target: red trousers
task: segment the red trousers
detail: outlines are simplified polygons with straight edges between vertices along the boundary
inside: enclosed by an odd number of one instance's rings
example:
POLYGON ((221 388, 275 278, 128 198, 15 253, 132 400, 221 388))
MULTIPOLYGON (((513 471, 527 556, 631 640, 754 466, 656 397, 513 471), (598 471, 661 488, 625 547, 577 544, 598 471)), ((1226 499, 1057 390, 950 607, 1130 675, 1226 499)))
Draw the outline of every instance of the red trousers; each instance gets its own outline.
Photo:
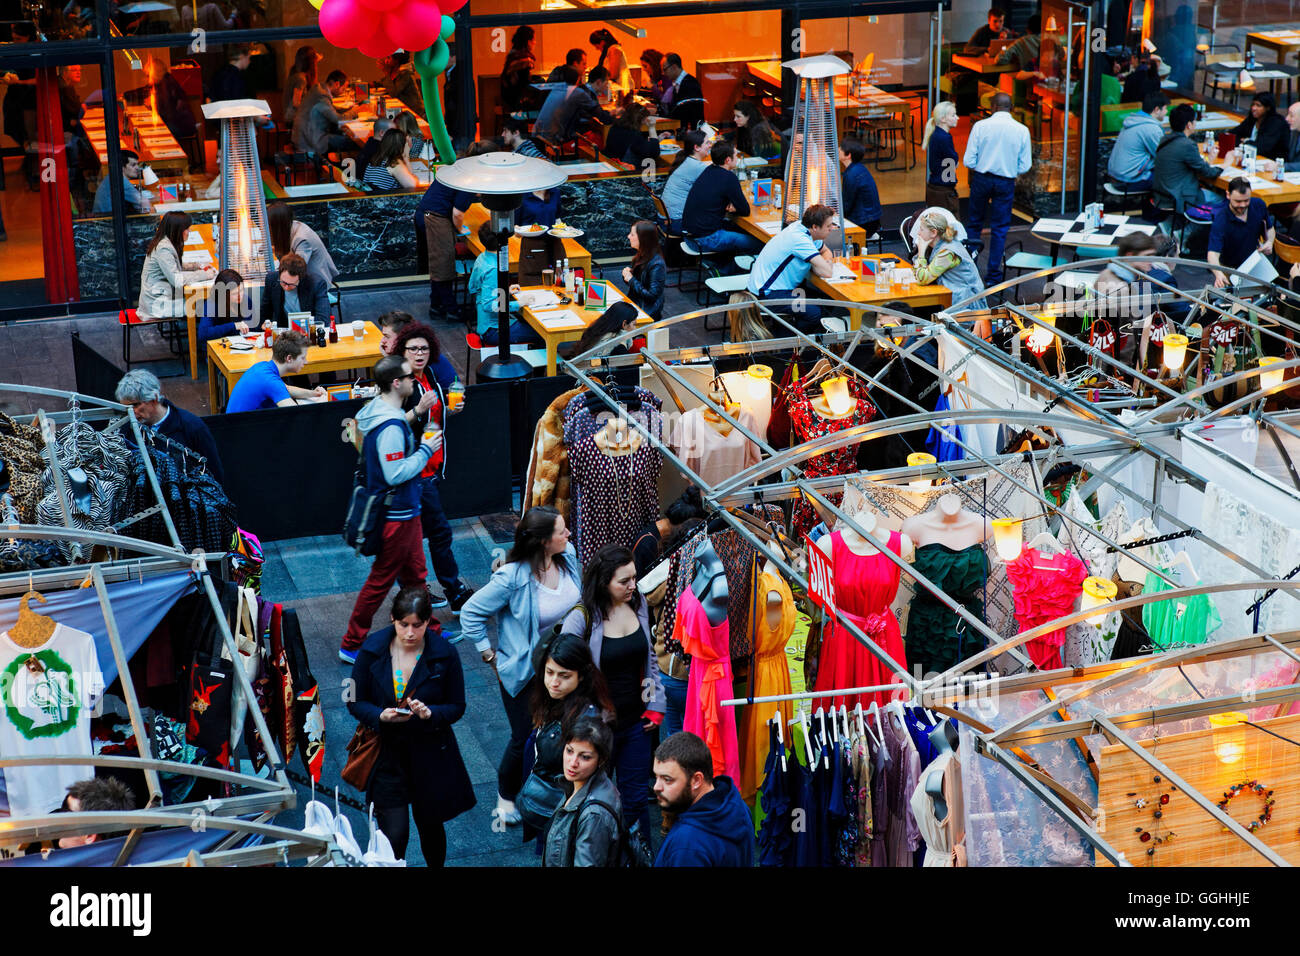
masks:
POLYGON ((352 650, 360 647, 369 632, 373 616, 387 596, 395 580, 399 578, 408 585, 425 583, 426 573, 421 522, 418 515, 401 521, 389 521, 385 524, 380 550, 373 562, 369 575, 357 597, 342 644, 343 649, 352 650))

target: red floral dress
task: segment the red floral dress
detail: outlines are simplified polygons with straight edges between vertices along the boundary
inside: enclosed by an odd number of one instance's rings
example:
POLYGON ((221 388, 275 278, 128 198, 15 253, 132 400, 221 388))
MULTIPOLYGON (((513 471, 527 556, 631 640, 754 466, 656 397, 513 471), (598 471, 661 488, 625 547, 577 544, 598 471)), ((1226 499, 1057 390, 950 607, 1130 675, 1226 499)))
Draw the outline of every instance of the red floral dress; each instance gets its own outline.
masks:
MULTIPOLYGON (((821 390, 815 382, 812 396, 806 391, 801 380, 789 385, 789 411, 792 428, 802 443, 867 423, 875 417, 877 409, 870 401, 865 386, 855 378, 849 378, 849 392, 858 400, 854 413, 842 419, 825 419, 813 407, 812 400, 821 390)), ((804 475, 809 478, 855 473, 858 442, 805 459, 802 465, 804 475)), ((801 498, 794 507, 794 527, 796 534, 805 533, 817 524, 819 520, 815 511, 807 501, 801 498)), ((838 493, 825 495, 829 500, 838 504, 842 496, 838 493)))

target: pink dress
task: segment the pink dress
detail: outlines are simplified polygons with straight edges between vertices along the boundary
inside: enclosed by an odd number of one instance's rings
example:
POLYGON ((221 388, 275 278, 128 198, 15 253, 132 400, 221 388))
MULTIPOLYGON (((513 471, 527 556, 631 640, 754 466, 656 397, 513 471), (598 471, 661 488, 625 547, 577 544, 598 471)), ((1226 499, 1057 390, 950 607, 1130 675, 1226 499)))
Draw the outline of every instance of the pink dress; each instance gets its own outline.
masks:
MULTIPOLYGON (((1071 613, 1080 594, 1087 569, 1079 558, 1069 552, 1060 552, 1049 557, 1036 549, 1023 550, 1021 555, 1006 565, 1008 577, 1014 589, 1014 606, 1017 624, 1022 633, 1071 613)), ((1039 669, 1047 670, 1065 667, 1060 653, 1066 632, 1065 628, 1059 628, 1025 643, 1025 652, 1039 669)))
MULTIPOLYGON (((898 622, 890 607, 899 587, 900 568, 882 554, 858 555, 846 545, 839 531, 831 534, 835 599, 838 609, 902 667, 907 668, 905 649, 898 622)), ((834 618, 828 618, 819 656, 816 691, 896 683, 897 679, 889 669, 848 630, 838 625, 834 618)), ((883 706, 891 698, 888 692, 833 697, 833 706, 862 704, 865 709, 875 700, 883 706)), ((896 555, 901 553, 901 535, 896 531, 890 533, 887 545, 896 555)), ((819 699, 818 706, 830 706, 826 699, 819 699)))
POLYGON ((716 628, 709 621, 702 604, 689 586, 678 598, 674 636, 691 657, 684 723, 684 730, 695 734, 705 741, 712 753, 714 774, 727 776, 740 785, 739 750, 735 708, 721 706, 721 701, 734 697, 729 640, 729 621, 724 619, 716 628))

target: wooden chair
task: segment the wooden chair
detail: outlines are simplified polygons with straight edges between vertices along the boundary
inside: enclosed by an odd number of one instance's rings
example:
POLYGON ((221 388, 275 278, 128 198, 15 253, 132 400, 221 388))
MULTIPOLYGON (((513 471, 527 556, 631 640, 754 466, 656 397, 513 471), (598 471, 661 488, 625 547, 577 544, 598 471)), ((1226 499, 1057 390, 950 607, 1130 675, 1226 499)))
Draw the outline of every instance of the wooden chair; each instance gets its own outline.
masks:
POLYGON ((1231 44, 1216 44, 1212 49, 1225 50, 1230 47, 1230 52, 1208 52, 1202 55, 1201 67, 1204 71, 1202 79, 1202 93, 1206 94, 1212 89, 1217 98, 1219 90, 1228 89, 1232 91, 1234 102, 1239 94, 1239 75, 1234 75, 1230 78, 1222 78, 1212 71, 1211 67, 1222 62, 1242 59, 1242 55, 1237 47, 1231 44))
MULTIPOLYGON (((1300 262, 1300 244, 1276 234, 1274 241, 1274 253, 1279 262, 1289 265, 1293 265, 1300 262)), ((1282 272, 1289 272, 1289 270, 1278 270, 1282 272)))

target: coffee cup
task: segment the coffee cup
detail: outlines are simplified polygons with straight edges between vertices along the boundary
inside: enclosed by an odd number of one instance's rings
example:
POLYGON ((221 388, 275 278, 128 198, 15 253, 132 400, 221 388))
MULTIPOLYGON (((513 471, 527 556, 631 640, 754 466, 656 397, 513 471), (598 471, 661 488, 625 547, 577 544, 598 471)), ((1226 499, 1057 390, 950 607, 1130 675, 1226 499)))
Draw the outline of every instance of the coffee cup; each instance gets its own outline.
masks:
POLYGON ((365 338, 365 322, 362 320, 355 320, 351 323, 352 327, 353 339, 359 341, 365 338))

